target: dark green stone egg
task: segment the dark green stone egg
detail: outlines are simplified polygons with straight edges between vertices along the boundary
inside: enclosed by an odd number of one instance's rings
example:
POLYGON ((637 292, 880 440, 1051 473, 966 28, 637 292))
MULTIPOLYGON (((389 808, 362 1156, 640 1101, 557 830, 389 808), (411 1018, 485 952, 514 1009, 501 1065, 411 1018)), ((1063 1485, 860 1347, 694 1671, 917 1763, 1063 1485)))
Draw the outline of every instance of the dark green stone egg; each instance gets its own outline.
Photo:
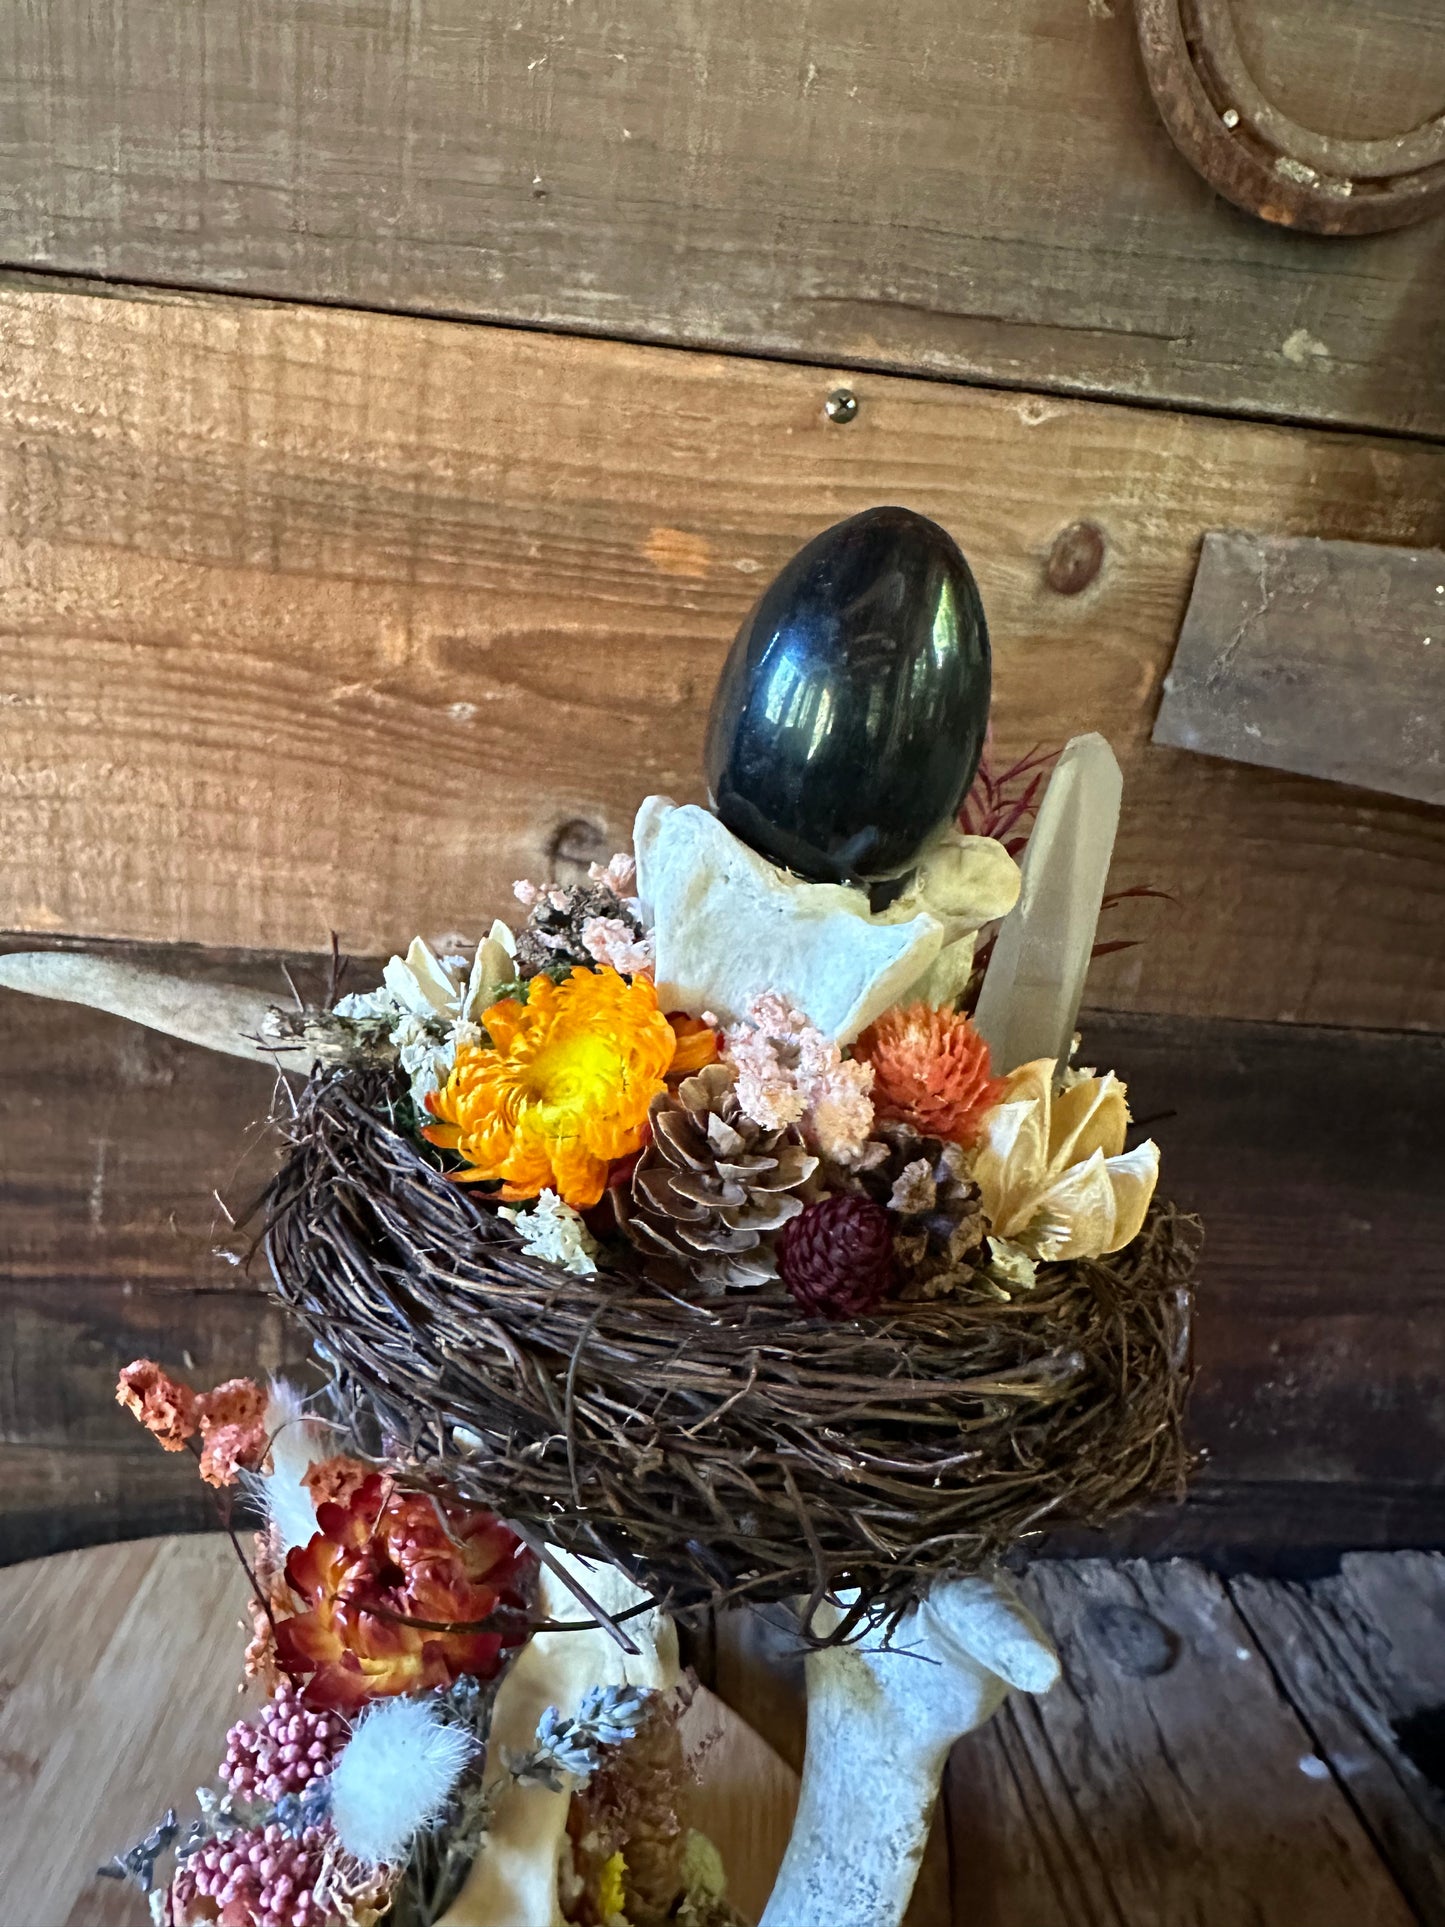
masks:
POLYGON ((905 876, 932 835, 955 816, 975 775, 988 722, 991 680, 988 634, 977 584, 959 546, 938 524, 902 507, 878 507, 830 527, 800 550, 765 590, 733 642, 715 693, 708 725, 704 767, 714 809, 735 835, 772 861, 813 880, 875 884, 905 876))

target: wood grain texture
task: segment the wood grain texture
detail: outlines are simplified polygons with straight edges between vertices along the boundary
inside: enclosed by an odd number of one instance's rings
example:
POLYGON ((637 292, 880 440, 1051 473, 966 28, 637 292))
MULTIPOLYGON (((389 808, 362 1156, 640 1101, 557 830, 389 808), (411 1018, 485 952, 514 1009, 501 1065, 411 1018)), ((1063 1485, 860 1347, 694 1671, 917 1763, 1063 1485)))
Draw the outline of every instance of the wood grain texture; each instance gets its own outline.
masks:
MULTIPOLYGON (((1445 1204, 1438 1182, 1445 1041, 1092 1012, 1084 1021, 1086 1057, 1125 1076, 1136 1116, 1164 1145, 1164 1188, 1207 1222, 1195 1334, 1199 1369, 1190 1434, 1207 1455, 1190 1505, 1140 1516, 1112 1533, 1108 1544, 1294 1567, 1340 1545, 1445 1544, 1445 1204)), ((219 1254, 245 1252, 212 1193, 216 1189, 237 1212, 255 1197, 272 1155, 257 1135, 273 1094, 266 1070, 149 1035, 112 1017, 0 994, 0 1351, 12 1364, 0 1380, 0 1560, 125 1533, 204 1523, 208 1515, 189 1465, 164 1458, 112 1402, 116 1370, 143 1352, 208 1379, 299 1364, 305 1346, 262 1295, 262 1275, 219 1254)), ((284 988, 279 959, 158 950, 161 966, 284 988)), ((306 982, 308 960, 292 959, 292 974, 306 982)))
MULTIPOLYGON (((916 0, 899 16, 860 0, 809 0, 793 7, 638 0, 627 6, 524 0, 505 10, 454 0, 258 0, 239 10, 225 0, 25 0, 0 11, 0 261, 70 273, 501 321, 1434 434, 1445 431, 1445 330, 1437 297, 1445 235, 1438 224, 1352 248, 1272 231, 1224 206, 1171 148, 1140 74, 1130 6, 1105 0, 916 0)), ((1393 132, 1445 104, 1445 26, 1438 9, 1401 0, 1250 0, 1243 23, 1273 82, 1288 46, 1286 102, 1303 94, 1307 113, 1393 132)))
POLYGON ((1198 571, 1153 731, 1154 742, 1439 804, 1445 803, 1445 552, 1211 531, 1204 539, 1198 571))
MULTIPOLYGON (((214 1784, 227 1726, 256 1702, 238 1702, 247 1585, 228 1542, 214 1534, 203 1538, 154 1540, 27 1563, 0 1575, 0 1784, 6 1818, 0 1833, 0 1877, 9 1921, 29 1927, 138 1927, 145 1908, 133 1889, 95 1879, 95 1867, 141 1836, 171 1804, 183 1817, 194 1812, 195 1786, 214 1784)), ((796 1775, 737 1716, 703 1689, 686 1715, 685 1741, 700 1763, 695 1820, 726 1854, 739 1901, 754 1919, 770 1889, 786 1844, 797 1793, 796 1775)))
POLYGON ((1329 1764, 1423 1922, 1445 1922, 1445 1749, 1445 1557, 1403 1552, 1386 1561, 1355 1555, 1345 1557, 1338 1575, 1307 1589, 1240 1577, 1230 1584, 1231 1597, 1291 1701, 1299 1708, 1318 1752, 1329 1764))
POLYGON ((1445 821, 1416 805, 1329 790, 1299 777, 1213 764, 1148 742, 1203 528, 1229 525, 1424 545, 1445 539, 1445 449, 859 376, 857 420, 838 428, 823 417, 827 371, 378 317, 182 299, 126 300, 11 292, 0 297, 0 807, 5 843, 0 922, 13 928, 314 949, 336 928, 351 948, 382 951, 416 931, 477 933, 522 874, 566 873, 622 844, 645 792, 696 795, 706 701, 728 641, 760 586, 805 536, 866 504, 900 498, 950 526, 976 564, 996 641, 996 731, 1001 755, 1098 727, 1119 749, 1127 799, 1113 882, 1167 889, 1175 902, 1133 907, 1149 943, 1100 963, 1093 999, 1151 1011, 1445 1029, 1445 955, 1439 946, 1445 821), (1044 574, 1057 534, 1083 518, 1104 534, 1104 566, 1082 594, 1057 594, 1044 574))
POLYGON ((1346 1783, 1317 1752, 1313 1735, 1219 1580, 1192 1565, 1043 1564, 1032 1567, 1023 1589, 1059 1643, 1065 1676, 1043 1700, 1012 1698, 986 1731, 986 1745, 964 1742, 953 1751, 946 1790, 951 1854, 960 1888, 967 1868, 980 1905, 968 1915, 971 1927, 1060 1920, 1181 1927, 1290 1927, 1302 1920, 1329 1927, 1419 1923, 1392 1866, 1359 1818, 1346 1783))

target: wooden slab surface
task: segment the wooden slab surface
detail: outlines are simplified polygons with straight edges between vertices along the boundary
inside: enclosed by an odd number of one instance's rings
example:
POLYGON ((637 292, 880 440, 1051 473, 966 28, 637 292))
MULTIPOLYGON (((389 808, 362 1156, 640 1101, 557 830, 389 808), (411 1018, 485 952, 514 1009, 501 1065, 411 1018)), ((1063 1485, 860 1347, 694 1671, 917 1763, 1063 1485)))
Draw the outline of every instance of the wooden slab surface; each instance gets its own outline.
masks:
MULTIPOLYGON (((1439 1144, 1445 1132, 1445 1043, 1438 1039, 1096 1013, 1084 1018, 1088 1057, 1126 1078, 1136 1115, 1163 1143, 1165 1188, 1208 1226, 1195 1330, 1199 1375, 1190 1413, 1191 1438, 1207 1453, 1190 1506, 1135 1519, 1109 1543, 1273 1562, 1344 1545, 1445 1544, 1445 1201, 1439 1182, 1439 1144)), ((240 1217, 259 1191, 271 1159, 261 1127, 274 1091, 266 1069, 211 1055, 105 1016, 8 993, 0 996, 0 1346, 11 1367, 0 1379, 0 1561, 109 1537, 205 1524, 211 1516, 189 1466, 159 1454, 112 1399, 116 1370, 139 1352, 156 1355, 206 1381, 300 1364, 307 1348, 262 1292, 264 1273, 243 1265, 250 1233, 232 1229, 215 1193, 240 1217)), ((148 950, 163 967, 257 982, 288 996, 280 958, 148 950)), ((289 960, 300 984, 318 981, 311 960, 289 960)))
POLYGON ((336 928, 349 948, 385 951, 417 931, 477 933, 521 876, 577 867, 622 845, 645 792, 696 796, 706 702, 728 642, 758 589, 807 535, 866 504, 900 499, 946 523, 974 560, 994 632, 998 756, 1099 728, 1120 752, 1127 796, 1113 885, 1154 885, 1174 898, 1119 910, 1109 932, 1150 941, 1103 962, 1092 995, 1131 1009, 1379 1027, 1445 1028, 1445 955, 1436 937, 1445 886, 1445 819, 1418 806, 1157 748, 1148 735, 1205 528, 1230 526, 1427 546, 1445 539, 1445 448, 859 376, 857 419, 839 428, 822 413, 830 371, 377 316, 235 303, 8 293, 0 301, 0 927, 316 950, 336 928), (1082 520, 1101 532, 1092 551, 1058 539, 1082 520), (1067 561, 1102 557, 1092 582, 1067 561))
MULTIPOLYGON (((142 1835, 169 1806, 193 1813, 195 1786, 214 1783, 227 1726, 255 1700, 237 1695, 247 1586, 228 1541, 215 1535, 73 1552, 0 1572, 0 1881, 6 1922, 25 1927, 140 1927, 147 1913, 135 1889, 94 1878, 98 1865, 142 1835)), ((795 1773, 729 1709, 703 1689, 687 1715, 687 1735, 700 1760, 697 1821, 725 1854, 739 1905, 755 1919, 770 1889, 786 1845, 798 1789, 795 1773)))
POLYGON ((1165 682, 1152 741, 1243 762, 1293 771, 1435 804, 1445 803, 1445 552, 1213 531, 1206 536, 1179 643, 1165 682))
MULTIPOLYGON (((507 8, 460 0, 186 0, 20 0, 0 10, 0 261, 21 267, 541 326, 1426 433, 1445 431, 1445 324, 1439 299, 1445 232, 1438 223, 1352 245, 1273 230, 1221 202, 1172 148, 1144 86, 1128 0, 916 0, 890 11, 865 0, 805 0, 791 6, 666 0, 516 0, 507 8)), ((1445 106, 1445 18, 1430 0, 1235 0, 1246 59, 1276 102, 1312 127, 1371 139, 1405 132, 1445 106)))

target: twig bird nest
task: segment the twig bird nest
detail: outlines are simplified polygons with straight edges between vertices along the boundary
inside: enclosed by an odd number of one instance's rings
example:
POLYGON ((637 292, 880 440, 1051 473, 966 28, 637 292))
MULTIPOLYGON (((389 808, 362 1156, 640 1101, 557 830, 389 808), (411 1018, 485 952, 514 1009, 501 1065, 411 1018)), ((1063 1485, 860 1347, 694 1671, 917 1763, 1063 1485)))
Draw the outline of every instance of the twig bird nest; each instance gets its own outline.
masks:
POLYGON ((942 1300, 886 1304, 873 1316, 836 1322, 805 1318, 778 1283, 753 1292, 690 1299, 616 1252, 585 1277, 523 1253, 512 1226, 452 1182, 386 1115, 394 1092, 376 1072, 317 1070, 286 1125, 292 1151, 268 1198, 267 1252, 278 1290, 337 1368, 345 1392, 379 1427, 390 1452, 570 1550, 616 1562, 680 1610, 702 1601, 809 1599, 803 1626, 824 1596, 856 1588, 860 1600, 833 1638, 904 1610, 938 1576, 977 1569, 1040 1529, 1097 1524, 1146 1497, 1179 1492, 1187 1466, 1180 1419, 1188 1379, 1189 1281, 1199 1240, 1195 1221, 1155 1204, 1138 1238, 1113 1257, 1050 1264, 1013 1296, 990 1282, 942 1300))

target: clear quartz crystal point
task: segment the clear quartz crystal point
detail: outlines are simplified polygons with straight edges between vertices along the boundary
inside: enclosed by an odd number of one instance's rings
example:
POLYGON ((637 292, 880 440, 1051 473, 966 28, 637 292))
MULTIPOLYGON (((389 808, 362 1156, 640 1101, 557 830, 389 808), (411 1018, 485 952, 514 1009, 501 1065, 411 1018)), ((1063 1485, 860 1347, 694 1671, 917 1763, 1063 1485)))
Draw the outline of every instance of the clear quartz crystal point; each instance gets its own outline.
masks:
POLYGON ((1120 814, 1122 775, 1111 747, 1098 733, 1071 738, 1057 761, 1022 860, 1019 902, 1002 923, 983 983, 973 1022, 990 1046, 993 1069, 1000 1075, 1044 1056, 1067 1061, 1094 941, 1120 814))

